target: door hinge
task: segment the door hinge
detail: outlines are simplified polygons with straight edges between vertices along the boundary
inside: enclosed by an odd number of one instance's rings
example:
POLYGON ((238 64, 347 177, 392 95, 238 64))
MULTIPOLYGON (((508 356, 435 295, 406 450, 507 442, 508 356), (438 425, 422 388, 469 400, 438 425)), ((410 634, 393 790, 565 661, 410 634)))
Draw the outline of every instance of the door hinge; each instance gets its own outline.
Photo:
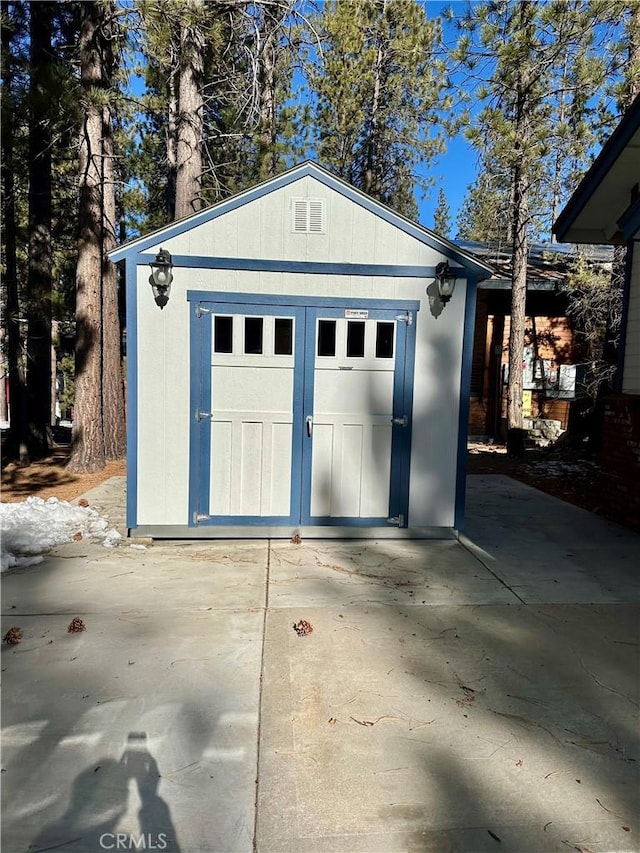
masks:
POLYGON ((206 308, 200 305, 197 305, 196 310, 195 308, 196 317, 199 318, 206 314, 212 314, 214 310, 206 308))
POLYGON ((413 324, 413 312, 408 311, 403 314, 397 315, 395 319, 399 322, 405 322, 409 326, 413 324))
POLYGON ((204 419, 211 419, 214 413, 201 411, 198 407, 195 412, 195 418, 198 422, 204 419))
POLYGON ((198 511, 194 511, 193 516, 193 520, 194 524, 198 524, 198 523, 209 519, 210 517, 209 515, 198 513, 198 511))
POLYGON ((404 427, 408 427, 408 419, 407 415, 396 417, 391 417, 391 421, 393 425, 398 425, 404 427))
POLYGON ((405 516, 402 514, 397 515, 399 516, 388 518, 387 521, 388 524, 396 525, 399 527, 405 527, 405 516))

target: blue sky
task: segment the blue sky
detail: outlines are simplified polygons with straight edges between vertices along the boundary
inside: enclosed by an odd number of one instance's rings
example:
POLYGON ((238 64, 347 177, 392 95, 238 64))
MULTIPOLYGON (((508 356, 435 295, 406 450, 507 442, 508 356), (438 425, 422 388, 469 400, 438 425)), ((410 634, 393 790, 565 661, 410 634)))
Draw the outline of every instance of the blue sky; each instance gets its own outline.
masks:
MULTIPOLYGON (((433 183, 427 198, 422 198, 418 190, 417 197, 419 212, 419 222, 427 228, 433 228, 433 219, 440 187, 444 190, 450 208, 451 220, 451 237, 455 237, 458 212, 461 208, 468 187, 474 180, 476 173, 476 153, 460 133, 458 137, 447 141, 447 150, 431 166, 429 170, 433 183)), ((433 0, 420 0, 425 7, 430 18, 442 16, 445 9, 453 8, 454 12, 462 13, 468 4, 466 0, 449 0, 449 2, 433 2, 433 0)), ((132 74, 129 79, 129 90, 134 97, 139 97, 144 89, 144 82, 142 78, 132 74)), ((452 44, 456 37, 455 26, 443 21, 445 32, 452 44)), ((143 61, 142 55, 136 52, 133 57, 136 62, 143 61)))
MULTIPOLYGON (((477 171, 477 154, 461 133, 460 135, 447 141, 447 151, 431 166, 430 173, 435 183, 428 198, 423 200, 418 197, 419 215, 420 223, 428 228, 433 228, 433 219, 440 186, 444 190, 451 213, 451 237, 455 237, 458 213, 461 208, 468 186, 474 182, 477 171)), ((446 9, 451 8, 456 13, 462 14, 469 4, 464 0, 449 0, 449 2, 432 2, 428 0, 425 4, 429 18, 442 17, 446 9)), ((457 34, 454 25, 442 19, 445 37, 451 44, 456 40, 457 34)))

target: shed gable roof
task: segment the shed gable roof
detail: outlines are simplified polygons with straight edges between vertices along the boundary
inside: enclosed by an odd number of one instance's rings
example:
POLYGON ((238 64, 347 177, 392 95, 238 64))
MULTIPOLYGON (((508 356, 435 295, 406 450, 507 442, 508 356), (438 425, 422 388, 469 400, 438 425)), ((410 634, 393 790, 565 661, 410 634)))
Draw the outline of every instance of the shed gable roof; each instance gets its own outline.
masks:
POLYGON ((112 261, 119 262, 139 254, 163 241, 168 240, 215 219, 255 200, 309 176, 422 243, 439 252, 481 279, 491 276, 492 269, 477 258, 452 243, 368 196, 312 161, 307 161, 279 175, 198 212, 171 223, 146 235, 134 239, 118 247, 108 254, 112 261))

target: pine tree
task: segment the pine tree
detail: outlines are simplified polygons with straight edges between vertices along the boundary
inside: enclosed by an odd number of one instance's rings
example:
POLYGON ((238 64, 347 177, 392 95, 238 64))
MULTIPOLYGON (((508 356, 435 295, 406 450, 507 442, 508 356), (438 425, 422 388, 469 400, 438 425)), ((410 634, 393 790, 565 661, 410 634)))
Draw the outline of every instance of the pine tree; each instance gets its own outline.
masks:
POLYGON ((439 235, 445 237, 450 237, 451 221, 450 210, 444 190, 440 188, 438 196, 438 200, 436 209, 434 213, 434 231, 439 235))
POLYGON ((27 373, 26 378, 29 454, 34 457, 45 456, 52 448, 51 420, 52 272, 52 129, 51 112, 53 105, 51 80, 54 3, 30 2, 30 47, 29 192, 28 296, 26 313, 27 325, 27 373))
POLYGON ((176 131, 176 181, 175 218, 179 219, 200 209, 202 202, 201 190, 203 155, 203 86, 205 37, 203 27, 204 4, 197 0, 187 0, 180 26, 180 46, 178 80, 178 111, 176 131))
POLYGON ((27 181, 27 176, 21 167, 22 158, 16 150, 18 117, 24 115, 23 102, 27 100, 24 88, 19 86, 20 66, 18 44, 24 37, 25 22, 22 18, 24 7, 18 3, 3 3, 1 20, 2 50, 0 56, 2 64, 2 120, 0 124, 2 149, 2 204, 3 236, 2 245, 4 266, 2 279, 4 324, 6 328, 7 356, 7 375, 11 397, 10 410, 10 429, 3 451, 4 458, 16 458, 22 466, 29 463, 29 448, 27 415, 25 363, 20 325, 20 307, 18 241, 25 242, 19 224, 20 214, 16 197, 18 187, 27 181))
POLYGON ((379 200, 410 216, 417 215, 415 188, 426 184, 418 175, 419 167, 426 167, 443 148, 443 139, 438 125, 437 110, 447 105, 443 93, 446 84, 443 64, 434 57, 434 46, 439 36, 439 22, 426 19, 423 5, 411 0, 340 0, 325 4, 318 24, 322 41, 322 52, 310 74, 310 84, 315 97, 314 126, 318 155, 321 162, 340 176, 379 200))
POLYGON ((524 309, 526 297, 526 263, 529 241, 537 232, 546 210, 547 229, 553 207, 560 202, 568 171, 575 169, 575 163, 586 156, 595 134, 595 114, 588 101, 593 88, 608 76, 607 62, 615 64, 617 56, 602 49, 614 24, 611 4, 570 2, 536 4, 527 0, 512 2, 487 3, 475 6, 461 22, 463 33, 454 57, 468 64, 474 75, 485 74, 485 84, 474 93, 482 105, 467 133, 492 176, 500 176, 496 186, 502 191, 506 175, 509 187, 508 206, 511 224, 512 272, 512 293, 507 400, 508 429, 522 428, 522 359, 524 340, 524 309))
MULTIPOLYGON (((113 0, 84 2, 78 48, 83 111, 84 115, 79 150, 79 224, 80 234, 76 278, 76 345, 75 412, 69 470, 86 472, 102 470, 107 456, 105 445, 105 429, 119 431, 122 420, 122 397, 115 387, 105 393, 105 369, 117 385, 121 380, 120 357, 113 357, 114 348, 120 349, 114 295, 114 281, 105 252, 113 245, 112 226, 104 217, 115 218, 114 206, 109 194, 114 192, 113 182, 108 181, 110 167, 106 164, 112 155, 109 138, 111 89, 114 63, 115 7, 113 0)), ((110 452, 122 454, 121 441, 117 439, 110 452)))
MULTIPOLYGON (((118 290, 118 277, 116 267, 107 257, 108 253, 115 248, 117 223, 115 157, 116 159, 114 119, 110 96, 102 104, 102 302, 101 306, 102 318, 102 424, 105 458, 110 460, 123 458, 126 452, 126 432, 118 290)), ((105 41, 104 70, 105 86, 110 87, 114 79, 116 60, 114 45, 117 51, 122 34, 115 13, 115 3, 105 7, 104 37, 105 41)))

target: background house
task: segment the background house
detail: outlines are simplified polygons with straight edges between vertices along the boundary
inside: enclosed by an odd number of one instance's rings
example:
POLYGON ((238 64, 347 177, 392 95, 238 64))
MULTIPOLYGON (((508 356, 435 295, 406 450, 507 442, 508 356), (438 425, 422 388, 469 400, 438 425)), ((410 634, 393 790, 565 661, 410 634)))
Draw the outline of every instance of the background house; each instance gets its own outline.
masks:
MULTIPOLYGON (((525 349, 523 361, 524 412, 525 428, 535 432, 535 424, 542 420, 554 422, 559 430, 580 429, 581 412, 592 402, 587 399, 588 354, 575 331, 572 318, 567 316, 568 300, 563 287, 569 266, 575 256, 575 246, 562 244, 533 244, 530 249, 527 271, 527 287, 525 349)), ((491 265, 494 270, 492 277, 480 283, 477 298, 470 396, 469 434, 473 436, 506 437, 506 385, 508 374, 508 345, 510 326, 511 282, 511 249, 495 244, 456 240, 458 245, 491 265)), ((589 265, 610 271, 613 252, 609 246, 592 246, 584 254, 589 265)))
POLYGON ((583 179, 556 222, 555 231, 560 240, 569 240, 578 243, 606 243, 626 246, 625 290, 618 376, 618 393, 610 395, 605 401, 601 463, 604 475, 604 490, 610 506, 620 518, 640 528, 640 250, 637 245, 640 240, 640 95, 633 103, 583 179))

